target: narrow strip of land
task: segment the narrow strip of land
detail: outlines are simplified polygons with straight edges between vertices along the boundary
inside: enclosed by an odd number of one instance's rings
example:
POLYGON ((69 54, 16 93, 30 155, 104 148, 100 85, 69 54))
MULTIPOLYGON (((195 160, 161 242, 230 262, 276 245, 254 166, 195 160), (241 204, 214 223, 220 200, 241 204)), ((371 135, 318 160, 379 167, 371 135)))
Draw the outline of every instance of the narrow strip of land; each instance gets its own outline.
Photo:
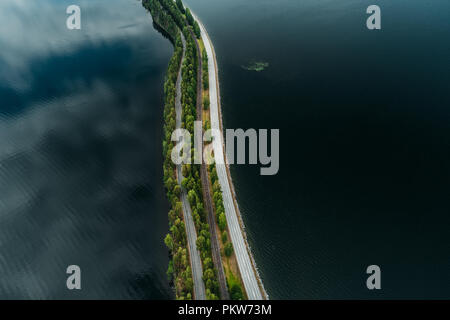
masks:
MULTIPOLYGON (((241 228, 237 210, 237 206, 233 197, 227 170, 224 159, 223 140, 222 134, 213 139, 214 156, 216 160, 216 168, 223 195, 223 201, 225 209, 225 213, 233 246, 241 275, 247 295, 250 300, 261 300, 267 298, 263 288, 259 283, 256 269, 252 262, 251 254, 248 247, 241 228)), ((211 129, 221 131, 219 115, 220 101, 218 83, 218 75, 217 64, 213 47, 205 28, 199 19, 195 17, 200 27, 201 35, 208 58, 210 103, 211 129)))
MULTIPOLYGON (((178 182, 181 188, 181 199, 188 243, 194 286, 194 298, 197 300, 205 300, 206 298, 205 286, 203 280, 203 276, 202 265, 199 251, 196 244, 197 239, 197 235, 191 209, 186 190, 182 185, 183 176, 182 173, 182 164, 176 166, 176 169, 178 182)), ((182 119, 181 91, 182 73, 182 67, 185 55, 186 45, 184 36, 181 32, 181 38, 183 46, 183 53, 176 84, 176 97, 175 101, 176 119, 176 128, 180 130, 182 119)))

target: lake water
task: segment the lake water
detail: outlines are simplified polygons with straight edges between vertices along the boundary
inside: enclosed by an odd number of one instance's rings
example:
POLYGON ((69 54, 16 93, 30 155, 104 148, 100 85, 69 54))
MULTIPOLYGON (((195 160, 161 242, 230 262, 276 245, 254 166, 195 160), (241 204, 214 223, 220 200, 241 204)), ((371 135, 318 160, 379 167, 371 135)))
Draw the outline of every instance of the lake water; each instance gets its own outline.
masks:
POLYGON ((162 240, 168 229, 167 211, 168 207, 162 184, 162 113, 163 83, 167 65, 173 50, 172 45, 153 28, 151 18, 139 1, 127 0, 100 1, 96 0, 76 1, 82 7, 82 30, 73 32, 66 28, 66 7, 74 1, 48 0, 22 1, 8 0, 0 2, 0 140, 0 298, 115 299, 169 299, 174 297, 165 276, 169 256, 162 240), (81 291, 66 289, 66 267, 73 264, 81 266, 81 291))
POLYGON ((259 176, 259 166, 232 166, 232 175, 251 246, 266 288, 271 298, 450 298, 450 292, 450 27, 450 3, 445 0, 426 1, 296 0, 229 0, 225 1, 186 0, 203 21, 214 43, 219 64, 224 125, 229 128, 280 128, 280 172, 274 177, 259 176), (366 8, 374 3, 381 7, 382 31, 369 31, 366 27, 366 8), (382 291, 369 291, 366 287, 366 267, 373 264, 380 265, 382 291), (260 73, 241 68, 254 60, 268 62, 270 67, 260 73))
MULTIPOLYGON (((447 0, 395 2, 391 1, 332 0, 185 0, 204 23, 214 43, 219 64, 224 126, 230 128, 279 128, 281 141, 280 170, 277 176, 259 176, 259 166, 232 166, 232 173, 238 199, 254 256, 270 298, 450 298, 450 203, 450 4, 447 0), (382 267, 382 291, 366 290, 366 267, 374 263, 382 267), (369 31, 366 27, 366 7, 377 3, 382 9, 382 31, 369 31), (270 63, 267 69, 259 73, 241 68, 256 60, 270 63)), ((161 136, 163 79, 173 46, 152 27, 150 16, 136 0, 77 0, 82 9, 82 31, 70 31, 65 28, 67 0, 3 0, 0 4, 0 224, 0 298, 137 298, 161 299, 174 298, 165 276, 169 256, 162 240, 168 228, 166 202, 162 182, 161 136), (67 265, 78 264, 82 271, 82 291, 69 291, 65 287, 67 265)))

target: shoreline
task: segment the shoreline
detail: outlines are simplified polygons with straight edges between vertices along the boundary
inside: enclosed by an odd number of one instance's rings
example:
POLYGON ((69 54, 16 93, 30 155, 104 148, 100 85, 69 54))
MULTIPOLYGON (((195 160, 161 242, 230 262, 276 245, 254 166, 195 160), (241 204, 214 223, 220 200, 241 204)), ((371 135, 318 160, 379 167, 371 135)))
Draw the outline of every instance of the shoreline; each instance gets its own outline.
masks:
MULTIPOLYGON (((240 230, 251 265, 255 277, 258 285, 261 296, 260 298, 267 300, 269 299, 264 287, 249 244, 248 243, 245 227, 238 204, 234 187, 228 162, 224 161, 226 174, 236 217, 237 218, 240 230)), ((221 146, 218 148, 223 149, 217 153, 220 154, 225 155, 224 148, 223 127, 220 94, 220 90, 218 72, 218 66, 214 47, 205 27, 196 14, 190 10, 194 18, 198 23, 201 29, 202 37, 201 35, 206 48, 206 43, 210 46, 212 59, 214 66, 216 95, 218 119, 218 124, 221 135, 221 146)), ((250 299, 250 294, 248 291, 246 285, 246 291, 250 299)), ((211 124, 213 123, 212 114, 211 112, 211 124)), ((208 56, 210 55, 206 49, 208 56)), ((257 295, 254 296, 258 299, 257 295)), ((210 96, 212 94, 210 90, 210 96)), ((222 183, 221 186, 223 190, 222 183)), ((241 270, 240 263, 239 266, 241 270)), ((234 247, 234 240, 233 245, 234 247)), ((242 270, 241 275, 242 277, 242 270)))

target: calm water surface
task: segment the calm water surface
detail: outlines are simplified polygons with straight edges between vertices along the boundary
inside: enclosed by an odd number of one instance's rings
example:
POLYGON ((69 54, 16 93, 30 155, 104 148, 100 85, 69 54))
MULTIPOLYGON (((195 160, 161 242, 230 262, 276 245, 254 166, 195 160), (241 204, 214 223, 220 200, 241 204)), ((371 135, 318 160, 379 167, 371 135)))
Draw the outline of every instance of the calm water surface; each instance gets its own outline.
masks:
POLYGON ((282 0, 278 1, 260 0, 186 0, 206 25, 216 49, 220 72, 224 126, 231 128, 279 128, 281 139, 280 171, 276 177, 260 177, 258 166, 233 166, 232 173, 239 202, 252 248, 266 288, 271 298, 450 298, 450 21, 450 1, 282 0), (382 291, 373 292, 366 289, 366 267, 372 264, 380 265, 382 272, 382 291), (377 3, 382 9, 382 30, 371 32, 366 27, 366 7, 377 3), (267 61, 270 67, 261 73, 245 71, 241 66, 253 60, 267 61))
POLYGON ((173 49, 170 43, 153 29, 151 17, 137 0, 77 1, 82 9, 82 31, 69 31, 66 27, 66 7, 74 1, 46 0, 2 0, 0 4, 0 168, 0 298, 55 298, 60 299, 81 298, 126 299, 130 298, 171 299, 173 295, 165 276, 169 256, 162 240, 168 228, 166 203, 162 182, 161 138, 162 124, 162 95, 164 75, 173 49), (81 266, 81 291, 66 290, 66 267, 72 264, 81 266))

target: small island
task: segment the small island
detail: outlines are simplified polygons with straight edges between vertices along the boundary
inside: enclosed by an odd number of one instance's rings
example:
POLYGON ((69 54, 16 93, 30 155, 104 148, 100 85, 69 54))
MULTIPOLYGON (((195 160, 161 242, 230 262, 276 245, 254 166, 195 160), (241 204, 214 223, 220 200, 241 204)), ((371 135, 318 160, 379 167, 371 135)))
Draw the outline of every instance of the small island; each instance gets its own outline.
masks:
POLYGON ((251 71, 261 72, 262 71, 269 67, 269 63, 268 62, 260 61, 254 61, 245 66, 241 66, 244 70, 251 71))

